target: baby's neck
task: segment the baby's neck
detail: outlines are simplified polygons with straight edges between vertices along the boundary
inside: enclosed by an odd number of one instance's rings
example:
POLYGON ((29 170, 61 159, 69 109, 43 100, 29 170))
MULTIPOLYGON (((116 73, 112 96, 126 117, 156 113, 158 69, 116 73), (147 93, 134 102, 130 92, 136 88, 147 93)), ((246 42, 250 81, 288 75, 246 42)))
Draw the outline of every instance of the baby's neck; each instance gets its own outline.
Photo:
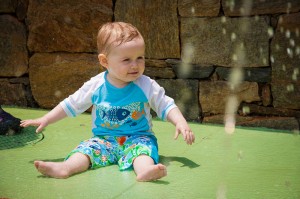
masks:
POLYGON ((110 78, 112 77, 108 74, 107 75, 107 82, 108 80, 110 84, 117 88, 122 88, 126 87, 129 83, 130 82, 125 82, 114 78, 110 78))

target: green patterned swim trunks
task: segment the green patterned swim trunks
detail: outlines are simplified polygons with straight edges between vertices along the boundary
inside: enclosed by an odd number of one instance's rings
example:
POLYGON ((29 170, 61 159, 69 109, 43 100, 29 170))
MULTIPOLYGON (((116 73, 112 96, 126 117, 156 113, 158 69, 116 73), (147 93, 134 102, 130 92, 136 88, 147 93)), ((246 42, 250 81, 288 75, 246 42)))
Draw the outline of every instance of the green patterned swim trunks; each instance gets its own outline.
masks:
POLYGON ((134 159, 140 155, 145 155, 150 156, 154 161, 156 165, 159 160, 157 141, 154 136, 148 136, 134 135, 132 136, 123 136, 119 137, 113 136, 95 136, 88 140, 82 142, 68 155, 66 159, 75 153, 81 153, 89 156, 91 163, 91 168, 93 169, 110 165, 114 164, 118 164, 121 171, 127 169, 132 168, 133 163, 134 159))

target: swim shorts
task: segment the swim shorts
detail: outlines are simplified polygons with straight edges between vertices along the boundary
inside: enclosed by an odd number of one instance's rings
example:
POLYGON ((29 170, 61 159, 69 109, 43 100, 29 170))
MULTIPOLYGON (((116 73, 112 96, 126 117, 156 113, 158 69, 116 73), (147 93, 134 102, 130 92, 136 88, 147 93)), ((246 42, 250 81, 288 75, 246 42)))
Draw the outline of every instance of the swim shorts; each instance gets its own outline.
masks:
POLYGON ((121 171, 132 168, 133 162, 136 157, 143 154, 149 156, 154 160, 155 164, 157 164, 159 160, 157 141, 154 136, 149 136, 134 135, 130 136, 123 136, 119 137, 113 136, 95 136, 90 139, 86 140, 82 142, 67 156, 65 160, 75 153, 81 153, 89 156, 91 163, 91 168, 93 169, 110 165, 114 164, 118 164, 121 171))

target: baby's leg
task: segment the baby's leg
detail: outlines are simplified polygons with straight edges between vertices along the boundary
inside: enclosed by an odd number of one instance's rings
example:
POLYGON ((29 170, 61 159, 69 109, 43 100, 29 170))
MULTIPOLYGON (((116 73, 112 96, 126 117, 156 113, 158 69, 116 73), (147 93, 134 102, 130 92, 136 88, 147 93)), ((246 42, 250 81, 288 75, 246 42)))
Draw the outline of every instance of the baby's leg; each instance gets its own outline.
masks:
POLYGON ((153 159, 150 157, 146 155, 141 155, 136 158, 135 159, 133 164, 134 170, 137 176, 137 181, 153 181, 161 178, 167 175, 167 173, 166 166, 159 164, 155 165, 153 159))
POLYGON ((78 173, 85 171, 89 168, 90 162, 90 161, 89 157, 81 153, 76 153, 66 160, 67 161, 61 162, 53 162, 35 161, 34 164, 37 170, 44 175, 47 176, 55 178, 67 178, 72 175, 78 173))

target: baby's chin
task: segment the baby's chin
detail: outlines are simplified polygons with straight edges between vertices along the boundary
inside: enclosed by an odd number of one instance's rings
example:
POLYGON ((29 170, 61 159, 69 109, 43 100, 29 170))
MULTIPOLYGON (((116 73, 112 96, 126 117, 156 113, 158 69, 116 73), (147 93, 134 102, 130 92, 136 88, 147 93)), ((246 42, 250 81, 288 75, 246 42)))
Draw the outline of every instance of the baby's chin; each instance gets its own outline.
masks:
POLYGON ((134 81, 141 77, 143 75, 140 73, 130 73, 127 75, 129 77, 127 78, 131 80, 129 81, 134 81))

